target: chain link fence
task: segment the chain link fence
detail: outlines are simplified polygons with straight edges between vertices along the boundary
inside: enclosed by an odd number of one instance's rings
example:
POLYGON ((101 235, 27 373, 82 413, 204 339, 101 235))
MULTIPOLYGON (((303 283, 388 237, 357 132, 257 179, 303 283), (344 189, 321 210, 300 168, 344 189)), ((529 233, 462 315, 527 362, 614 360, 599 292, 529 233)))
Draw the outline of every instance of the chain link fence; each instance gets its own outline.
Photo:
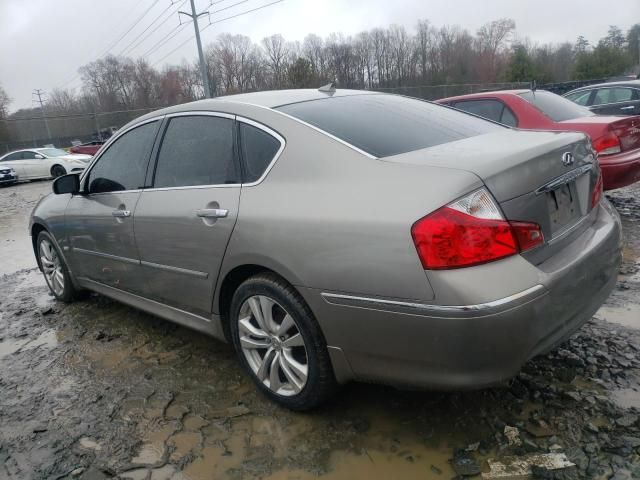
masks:
POLYGON ((16 149, 41 147, 47 145, 53 145, 59 148, 67 148, 78 142, 83 143, 95 140, 106 140, 116 130, 132 120, 158 108, 153 107, 144 109, 124 110, 109 112, 56 115, 35 116, 23 118, 13 118, 1 121, 5 129, 9 141, 0 142, 0 155, 16 149))
MULTIPOLYGON (((13 150, 24 148, 33 148, 49 145, 53 145, 60 148, 66 148, 77 142, 83 143, 94 140, 105 140, 117 129, 139 116, 157 108, 153 107, 144 109, 124 110, 109 112, 56 115, 39 116, 1 120, 0 128, 4 125, 8 140, 0 143, 0 155, 13 150)), ((399 94, 429 100, 474 93, 510 89, 531 88, 531 82, 507 82, 499 83, 449 84, 439 85, 405 86, 372 89, 376 91, 399 94)), ((577 81, 541 85, 537 88, 549 90, 555 93, 562 94, 574 88, 590 84, 602 82, 606 79, 593 79, 595 80, 577 81)))

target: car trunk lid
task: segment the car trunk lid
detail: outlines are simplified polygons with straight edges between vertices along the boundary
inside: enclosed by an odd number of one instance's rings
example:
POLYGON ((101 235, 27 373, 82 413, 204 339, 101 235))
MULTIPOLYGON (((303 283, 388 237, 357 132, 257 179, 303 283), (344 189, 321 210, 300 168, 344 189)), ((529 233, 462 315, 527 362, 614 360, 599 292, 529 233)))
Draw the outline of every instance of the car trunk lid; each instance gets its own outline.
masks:
POLYGON ((553 251, 545 247, 551 243, 558 244, 571 232, 579 229, 591 210, 591 198, 600 172, 588 137, 582 133, 540 132, 512 130, 483 135, 382 159, 386 161, 460 169, 471 172, 480 177, 500 205, 507 220, 533 222, 541 226, 546 242, 537 252, 528 254, 538 262, 543 261, 553 251))

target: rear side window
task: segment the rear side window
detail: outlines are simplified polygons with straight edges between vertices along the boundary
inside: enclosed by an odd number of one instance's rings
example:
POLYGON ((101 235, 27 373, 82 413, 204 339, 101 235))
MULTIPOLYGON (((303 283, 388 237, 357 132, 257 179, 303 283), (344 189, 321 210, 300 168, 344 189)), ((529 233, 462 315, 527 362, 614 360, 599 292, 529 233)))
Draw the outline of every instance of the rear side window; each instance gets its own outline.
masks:
POLYGON ((257 181, 264 173, 271 162, 274 158, 281 146, 281 142, 270 134, 261 129, 245 123, 240 123, 240 139, 242 159, 245 171, 245 182, 249 183, 257 181))
POLYGON ((457 102, 453 104, 454 107, 463 111, 475 114, 499 123, 510 126, 516 126, 517 120, 510 110, 501 101, 493 99, 484 99, 480 100, 473 100, 457 102))
POLYGON ((550 92, 544 91, 530 91, 519 94, 520 96, 535 107, 552 120, 557 122, 595 115, 595 114, 586 108, 578 105, 565 98, 550 92))
POLYGON ((22 152, 16 152, 14 153, 13 153, 4 158, 2 161, 13 161, 22 159, 22 152))
POLYGON ((159 122, 154 121, 135 128, 125 133, 111 144, 108 148, 99 158, 96 164, 89 173, 87 183, 90 193, 96 193, 129 190, 141 188, 144 183, 148 162, 155 138, 159 122))
POLYGON ((593 105, 609 104, 630 101, 634 99, 634 91, 629 88, 622 88, 618 87, 616 88, 604 88, 598 89, 593 102, 593 105))
POLYGON ((220 117, 199 115, 172 118, 167 127, 159 152, 155 174, 154 184, 155 188, 207 185, 216 185, 232 183, 239 183, 234 157, 234 150, 233 119, 220 117))
POLYGON ((363 94, 349 96, 335 97, 280 106, 276 109, 311 124, 376 157, 384 157, 421 149, 499 130, 503 127, 443 106, 416 99, 394 95, 378 94, 363 94))

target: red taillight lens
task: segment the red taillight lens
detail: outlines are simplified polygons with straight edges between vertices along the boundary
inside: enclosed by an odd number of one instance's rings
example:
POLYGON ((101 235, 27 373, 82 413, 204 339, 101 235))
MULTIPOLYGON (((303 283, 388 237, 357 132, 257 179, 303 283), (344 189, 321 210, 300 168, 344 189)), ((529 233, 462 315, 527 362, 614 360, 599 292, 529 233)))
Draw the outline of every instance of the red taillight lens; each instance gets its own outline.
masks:
POLYGON ((599 170, 598 176, 596 184, 592 193, 591 202, 591 207, 594 208, 599 202, 602 196, 603 190, 603 179, 601 170, 599 170))
POLYGON ((619 153, 621 152, 621 144, 619 138, 612 132, 608 132, 608 133, 598 138, 593 141, 593 148, 597 151, 599 155, 607 155, 619 153))
POLYGON ((416 222, 411 229, 412 237, 422 264, 425 269, 450 269, 471 266, 498 260, 538 246, 544 241, 539 225, 525 222, 509 222, 504 220, 492 198, 485 189, 481 189, 462 199, 440 209, 416 222))

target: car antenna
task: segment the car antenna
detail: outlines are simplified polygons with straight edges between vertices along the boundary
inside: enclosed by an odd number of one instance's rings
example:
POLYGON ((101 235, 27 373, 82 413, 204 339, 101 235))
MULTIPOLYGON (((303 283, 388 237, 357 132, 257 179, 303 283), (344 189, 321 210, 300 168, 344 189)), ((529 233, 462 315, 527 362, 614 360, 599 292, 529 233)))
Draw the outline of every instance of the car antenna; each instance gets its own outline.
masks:
POLYGON ((336 89, 336 83, 337 82, 333 81, 319 88, 318 89, 319 92, 328 93, 335 93, 336 89))

